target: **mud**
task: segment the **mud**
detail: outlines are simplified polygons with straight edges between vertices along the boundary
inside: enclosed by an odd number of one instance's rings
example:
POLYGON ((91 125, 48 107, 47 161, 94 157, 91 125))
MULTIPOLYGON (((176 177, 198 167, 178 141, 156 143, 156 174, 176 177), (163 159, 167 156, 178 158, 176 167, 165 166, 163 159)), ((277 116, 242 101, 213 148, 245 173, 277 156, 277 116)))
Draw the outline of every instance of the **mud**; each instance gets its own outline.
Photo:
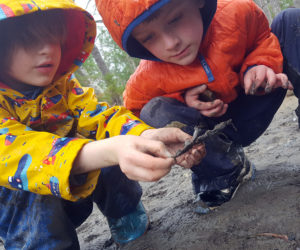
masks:
POLYGON ((156 183, 141 183, 144 190, 142 200, 147 210, 151 222, 149 231, 137 240, 127 245, 119 247, 109 241, 110 237, 109 229, 105 219, 96 207, 88 220, 77 229, 81 248, 85 250, 100 249, 110 250, 114 249, 137 250, 202 249, 214 250, 225 249, 273 250, 277 249, 284 250, 300 250, 300 132, 294 110, 297 105, 297 99, 292 95, 288 95, 277 113, 268 130, 254 143, 245 149, 249 158, 255 165, 257 169, 255 180, 246 183, 242 185, 232 200, 207 215, 199 215, 194 212, 195 206, 190 177, 190 171, 176 167, 165 177, 156 183))
POLYGON ((286 98, 267 131, 255 142, 245 149, 249 158, 255 165, 257 169, 255 180, 246 183, 242 185, 232 200, 207 215, 199 215, 194 212, 195 206, 190 177, 190 171, 175 167, 171 173, 156 183, 141 183, 144 190, 142 200, 147 210, 151 223, 149 231, 137 240, 127 245, 119 247, 114 244, 109 244, 110 233, 104 217, 95 208, 91 217, 78 229, 78 233, 82 249, 121 249, 140 250, 145 249, 149 250, 188 249, 254 249, 258 250, 277 249, 283 250, 287 249, 300 250, 300 132, 294 110, 297 105, 297 100, 291 93, 286 98))

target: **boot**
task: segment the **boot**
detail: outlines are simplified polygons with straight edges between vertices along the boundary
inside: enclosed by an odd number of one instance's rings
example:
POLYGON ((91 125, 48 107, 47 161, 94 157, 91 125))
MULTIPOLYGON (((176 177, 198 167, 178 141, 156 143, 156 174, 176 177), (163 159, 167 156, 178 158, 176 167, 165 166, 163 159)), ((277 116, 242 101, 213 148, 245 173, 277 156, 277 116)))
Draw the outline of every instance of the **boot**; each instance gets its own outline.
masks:
POLYGON ((134 240, 138 238, 144 234, 147 230, 149 226, 149 220, 144 207, 141 201, 140 201, 137 206, 135 210, 129 214, 124 216, 120 218, 113 218, 107 217, 108 224, 111 232, 112 238, 117 245, 122 245, 134 240))
POLYGON ((232 199, 241 183, 252 178, 254 178, 255 168, 250 162, 244 153, 243 147, 232 142, 225 134, 221 133, 208 139, 205 143, 207 150, 207 155, 199 165, 192 168, 193 171, 192 178, 193 185, 196 196, 196 202, 200 203, 200 206, 196 210, 197 213, 207 213, 214 208, 232 199))

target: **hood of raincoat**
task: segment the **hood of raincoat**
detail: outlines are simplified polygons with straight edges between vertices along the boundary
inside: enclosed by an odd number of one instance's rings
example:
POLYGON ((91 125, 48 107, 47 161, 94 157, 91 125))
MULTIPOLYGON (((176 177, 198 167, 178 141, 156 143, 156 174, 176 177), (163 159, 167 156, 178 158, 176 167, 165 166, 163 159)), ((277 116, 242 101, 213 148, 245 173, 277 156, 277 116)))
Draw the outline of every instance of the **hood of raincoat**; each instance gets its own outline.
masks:
POLYGON ((66 36, 66 40, 62 48, 62 55, 61 62, 55 77, 54 81, 68 74, 75 72, 78 67, 80 67, 92 51, 96 34, 96 24, 92 16, 88 12, 74 4, 72 0, 19 0, 2 0, 0 3, 0 22, 8 18, 13 18, 17 16, 28 15, 34 12, 41 11, 47 11, 53 9, 62 9, 65 15, 67 35, 66 36))
MULTIPOLYGON (((96 0, 97 7, 100 14, 102 16, 103 22, 109 31, 111 35, 117 44, 131 56, 143 59, 159 61, 159 59, 154 56, 132 37, 131 34, 134 28, 158 10, 171 1, 172 0, 96 0)), ((203 19, 204 29, 204 35, 207 30, 212 20, 217 8, 217 0, 205 0, 205 6, 200 11, 203 19)))

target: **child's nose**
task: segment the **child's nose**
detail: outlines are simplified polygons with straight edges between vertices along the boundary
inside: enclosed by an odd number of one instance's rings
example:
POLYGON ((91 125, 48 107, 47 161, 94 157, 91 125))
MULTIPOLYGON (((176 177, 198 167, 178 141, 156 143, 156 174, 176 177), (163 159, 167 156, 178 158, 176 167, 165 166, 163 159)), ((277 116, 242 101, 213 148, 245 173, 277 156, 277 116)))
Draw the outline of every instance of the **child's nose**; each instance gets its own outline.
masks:
POLYGON ((168 34, 165 34, 163 38, 165 47, 165 49, 170 50, 174 49, 175 48, 179 45, 180 41, 180 39, 175 35, 170 33, 166 33, 168 34))
POLYGON ((39 53, 42 54, 48 54, 52 53, 53 50, 54 52, 55 45, 53 44, 42 44, 44 45, 40 45, 39 53))

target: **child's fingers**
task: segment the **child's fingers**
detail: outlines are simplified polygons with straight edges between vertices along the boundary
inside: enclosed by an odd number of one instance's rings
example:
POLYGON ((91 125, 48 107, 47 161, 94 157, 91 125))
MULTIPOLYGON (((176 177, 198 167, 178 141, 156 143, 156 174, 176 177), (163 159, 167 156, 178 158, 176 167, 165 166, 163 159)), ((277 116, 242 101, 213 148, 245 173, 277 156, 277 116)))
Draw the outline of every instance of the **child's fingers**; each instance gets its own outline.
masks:
POLYGON ((184 154, 176 159, 176 164, 181 166, 181 167, 189 169, 190 168, 195 165, 199 164, 199 160, 194 158, 196 157, 192 155, 187 152, 187 153, 184 154))
POLYGON ((123 172, 129 179, 137 181, 152 182, 157 181, 169 173, 171 169, 171 165, 169 168, 161 168, 157 167, 160 165, 153 166, 153 168, 147 168, 143 167, 145 166, 144 164, 140 166, 130 166, 130 170, 129 168, 125 168, 120 165, 121 169, 123 172))
POLYGON ((194 108, 198 110, 207 109, 208 106, 209 108, 210 104, 199 100, 197 96, 197 99, 191 100, 191 99, 187 101, 186 99, 186 102, 188 107, 194 108))
POLYGON ((200 111, 202 115, 209 117, 217 117, 221 116, 226 113, 228 105, 223 103, 222 100, 221 102, 217 102, 219 103, 215 106, 215 104, 212 108, 208 109, 204 109, 200 111))
POLYGON ((245 92, 246 95, 250 94, 251 90, 253 93, 253 89, 255 89, 256 88, 255 83, 255 71, 250 71, 250 70, 245 74, 244 79, 243 85, 245 92))
POLYGON ((291 83, 288 79, 287 75, 282 73, 278 73, 280 74, 276 74, 276 78, 278 87, 281 87, 287 89, 291 89, 291 90, 293 89, 293 85, 291 83))
MULTIPOLYGON (((168 128, 151 129, 144 131, 141 135, 141 136, 149 139, 163 142, 165 144, 162 146, 169 145, 167 146, 183 143, 187 140, 192 138, 191 137, 190 135, 182 131, 181 129, 173 127, 166 127, 168 128)), ((150 144, 147 143, 148 147, 150 144)), ((143 145, 146 144, 145 142, 143 145)), ((162 149, 157 149, 160 150, 162 149)))
POLYGON ((166 158, 156 157, 148 153, 138 152, 132 152, 131 156, 130 153, 124 158, 120 162, 120 166, 125 175, 129 178, 133 180, 144 181, 156 181, 163 177, 170 171, 171 167, 174 163, 174 160, 171 158, 166 158))
POLYGON ((295 89, 294 88, 291 82, 289 81, 288 80, 287 87, 288 85, 287 89, 291 90, 295 89))
POLYGON ((196 87, 194 87, 186 91, 185 96, 184 98, 186 103, 188 107, 193 107, 191 108, 199 109, 200 106, 201 108, 201 103, 203 103, 199 100, 199 96, 205 92, 207 88, 207 86, 205 85, 200 85, 196 87))
POLYGON ((144 142, 146 143, 141 143, 137 145, 137 150, 151 156, 153 156, 161 158, 167 158, 171 156, 170 152, 168 151, 166 146, 165 145, 162 141, 150 140, 148 140, 144 142))
POLYGON ((177 159, 177 164, 178 164, 184 168, 190 168, 200 163, 206 154, 205 148, 204 145, 200 145, 190 150, 177 159))
POLYGON ((219 117, 225 114, 228 108, 228 104, 224 104, 222 107, 222 109, 218 114, 217 113, 215 117, 219 117))
POLYGON ((223 101, 219 100, 221 99, 216 99, 218 100, 215 100, 211 102, 205 102, 199 101, 197 104, 197 109, 201 111, 204 110, 211 110, 216 108, 220 106, 221 105, 223 105, 223 101))
POLYGON ((276 74, 274 72, 271 68, 261 65, 254 67, 248 71, 245 75, 244 80, 244 85, 245 93, 248 94, 255 95, 266 94, 270 93, 273 89, 280 87, 287 89, 293 89, 292 85, 285 74, 282 73, 276 74))
POLYGON ((215 101, 211 102, 207 102, 201 101, 197 99, 198 100, 194 100, 192 105, 190 104, 189 103, 189 107, 192 107, 199 110, 199 111, 204 110, 206 110, 214 108, 218 105, 218 102, 215 101))
POLYGON ((256 95, 254 94, 259 94, 259 89, 263 89, 267 88, 267 90, 272 89, 272 87, 275 83, 276 82, 276 78, 274 73, 273 70, 265 66, 261 65, 254 67, 247 72, 244 77, 244 85, 245 93, 247 94, 256 95))
POLYGON ((196 87, 194 87, 188 90, 187 93, 189 93, 191 95, 197 95, 197 96, 202 93, 204 93, 207 88, 208 87, 204 84, 203 84, 201 85, 200 85, 196 87))
POLYGON ((267 84, 265 88, 265 93, 269 93, 276 88, 281 87, 285 89, 293 89, 293 87, 291 83, 288 79, 287 75, 282 73, 276 74, 272 71, 273 72, 268 75, 268 80, 267 84))
POLYGON ((277 79, 276 75, 273 70, 268 68, 266 72, 266 77, 265 81, 266 81, 265 85, 264 89, 265 87, 265 93, 270 93, 275 87, 276 89, 277 79))
POLYGON ((200 145, 198 145, 191 150, 191 158, 193 161, 193 165, 196 165, 200 163, 205 156, 206 154, 206 150, 204 144, 200 145))
POLYGON ((272 69, 271 69, 267 67, 261 67, 259 66, 255 72, 255 75, 254 84, 253 84, 251 89, 250 90, 250 94, 254 95, 257 94, 263 94, 260 92, 264 91, 263 92, 267 93, 271 92, 274 87, 275 84, 276 86, 276 76, 272 69))

